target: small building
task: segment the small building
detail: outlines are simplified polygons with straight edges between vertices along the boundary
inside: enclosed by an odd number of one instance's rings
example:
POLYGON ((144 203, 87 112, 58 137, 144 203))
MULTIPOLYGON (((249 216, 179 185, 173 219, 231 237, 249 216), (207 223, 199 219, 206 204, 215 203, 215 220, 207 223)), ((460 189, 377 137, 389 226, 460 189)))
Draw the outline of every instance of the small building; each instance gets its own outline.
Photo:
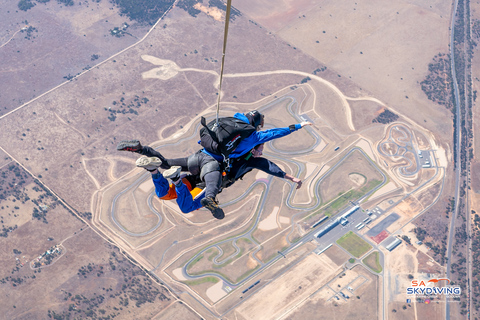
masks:
POLYGON ((392 251, 394 249, 403 242, 398 238, 394 238, 396 239, 391 242, 391 243, 386 246, 386 248, 388 251, 392 251))
POLYGON ((316 232, 315 237, 319 238, 321 237, 330 231, 340 223, 340 219, 337 218, 337 219, 333 221, 317 233, 316 232))

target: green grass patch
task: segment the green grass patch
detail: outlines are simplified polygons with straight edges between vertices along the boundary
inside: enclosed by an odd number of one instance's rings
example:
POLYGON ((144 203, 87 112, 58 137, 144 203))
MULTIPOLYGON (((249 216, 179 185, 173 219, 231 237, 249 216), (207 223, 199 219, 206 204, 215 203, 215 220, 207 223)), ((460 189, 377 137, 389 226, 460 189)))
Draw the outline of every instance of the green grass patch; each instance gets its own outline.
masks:
POLYGON ((339 239, 337 243, 350 253, 357 258, 359 258, 368 251, 373 247, 370 245, 358 236, 352 231, 350 231, 339 239))
POLYGON ((215 248, 212 248, 208 250, 204 253, 207 254, 211 252, 213 253, 209 256, 208 255, 208 260, 211 261, 215 258, 218 254, 219 253, 217 249, 213 250, 215 248))
POLYGON ((191 269, 193 266, 203 258, 205 257, 203 256, 205 255, 201 254, 190 263, 189 263, 187 267, 187 271, 191 269))
POLYGON ((249 270, 240 276, 236 279, 236 283, 237 283, 241 281, 247 277, 260 267, 260 265, 258 265, 253 269, 249 270))
POLYGON ((360 188, 356 189, 352 189, 346 192, 339 197, 331 201, 324 210, 325 215, 330 216, 338 212, 342 209, 347 205, 348 205, 349 201, 353 201, 357 200, 382 183, 383 182, 379 180, 373 179, 369 181, 364 185, 360 188))
POLYGON ((219 282, 219 279, 215 277, 209 276, 210 277, 206 277, 195 280, 184 281, 182 282, 190 286, 197 285, 210 282, 211 283, 215 283, 219 282))
POLYGON ((241 238, 237 240, 239 241, 243 241, 248 244, 251 244, 252 242, 250 239, 246 238, 241 238))
POLYGON ((365 265, 375 272, 378 273, 382 272, 383 269, 380 263, 379 258, 379 253, 378 251, 374 251, 361 261, 365 264, 365 265))
MULTIPOLYGON (((205 270, 204 270, 198 273, 193 273, 189 275, 196 276, 200 276, 204 275, 208 273, 212 273, 216 274, 220 277, 222 277, 228 281, 232 283, 233 283, 233 280, 229 277, 226 275, 222 273, 217 270, 209 269, 205 270)), ((183 282, 186 283, 186 281, 183 282)), ((209 277, 208 275, 207 277, 209 277)), ((195 281, 194 279, 193 281, 195 281)))
POLYGON ((215 269, 219 269, 224 267, 230 264, 233 260, 237 259, 243 255, 244 250, 245 249, 241 248, 239 253, 233 257, 222 263, 223 264, 215 265, 212 267, 215 269))

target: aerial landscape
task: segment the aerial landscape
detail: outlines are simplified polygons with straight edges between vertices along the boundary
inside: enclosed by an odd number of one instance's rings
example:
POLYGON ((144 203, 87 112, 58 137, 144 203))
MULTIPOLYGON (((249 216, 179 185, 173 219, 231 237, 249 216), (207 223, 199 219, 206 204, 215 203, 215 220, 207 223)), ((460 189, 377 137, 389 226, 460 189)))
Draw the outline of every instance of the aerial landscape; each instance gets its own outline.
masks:
POLYGON ((425 0, 396 1, 232 0, 227 35, 225 34, 227 3, 220 0, 0 0, 0 224, 0 286, 2 319, 437 319, 480 319, 480 162, 476 159, 480 118, 475 110, 479 86, 480 2, 425 0), (301 180, 301 189, 293 182, 255 169, 216 196, 226 217, 216 220, 206 208, 183 214, 176 201, 157 198, 150 173, 135 165, 140 155, 116 150, 120 141, 137 139, 169 158, 183 158, 200 150, 200 118, 228 117, 256 109, 264 116, 264 130, 308 122, 312 125, 264 144, 263 156, 277 164, 286 173, 301 180))

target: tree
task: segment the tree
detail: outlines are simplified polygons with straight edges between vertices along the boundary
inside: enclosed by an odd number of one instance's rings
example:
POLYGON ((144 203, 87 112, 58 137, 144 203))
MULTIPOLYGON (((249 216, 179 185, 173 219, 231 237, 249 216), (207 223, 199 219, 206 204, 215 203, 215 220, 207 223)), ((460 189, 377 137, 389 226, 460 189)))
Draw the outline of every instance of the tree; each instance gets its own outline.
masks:
POLYGON ((23 11, 26 11, 32 8, 32 7, 36 5, 29 0, 20 0, 18 4, 18 8, 23 11))

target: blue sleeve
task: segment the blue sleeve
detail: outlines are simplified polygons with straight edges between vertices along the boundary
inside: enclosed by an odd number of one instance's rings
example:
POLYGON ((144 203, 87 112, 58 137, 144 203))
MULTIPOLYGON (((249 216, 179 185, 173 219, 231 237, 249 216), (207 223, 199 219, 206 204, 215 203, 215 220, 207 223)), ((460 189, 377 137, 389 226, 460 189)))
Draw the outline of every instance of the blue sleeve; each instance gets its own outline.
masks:
POLYGON ((183 213, 188 213, 196 210, 202 207, 201 202, 200 204, 201 199, 205 196, 200 196, 195 199, 194 200, 190 192, 185 184, 181 183, 180 185, 176 185, 176 189, 177 197, 176 201, 180 209, 183 213))
POLYGON ((160 198, 168 194, 169 188, 169 183, 167 179, 165 179, 161 173, 157 173, 152 175, 152 179, 155 187, 155 191, 156 195, 160 198))
POLYGON ((237 147, 234 152, 231 153, 229 157, 232 158, 237 158, 242 156, 258 145, 275 139, 283 137, 301 128, 301 124, 296 124, 291 130, 290 127, 277 128, 254 132, 248 137, 241 141, 241 142, 237 147))
POLYGON ((251 137, 253 135, 257 135, 259 142, 258 144, 267 142, 271 140, 283 137, 291 133, 300 129, 301 128, 301 124, 295 124, 295 129, 290 129, 290 127, 278 128, 270 129, 262 131, 255 132, 250 136, 247 139, 251 137))

